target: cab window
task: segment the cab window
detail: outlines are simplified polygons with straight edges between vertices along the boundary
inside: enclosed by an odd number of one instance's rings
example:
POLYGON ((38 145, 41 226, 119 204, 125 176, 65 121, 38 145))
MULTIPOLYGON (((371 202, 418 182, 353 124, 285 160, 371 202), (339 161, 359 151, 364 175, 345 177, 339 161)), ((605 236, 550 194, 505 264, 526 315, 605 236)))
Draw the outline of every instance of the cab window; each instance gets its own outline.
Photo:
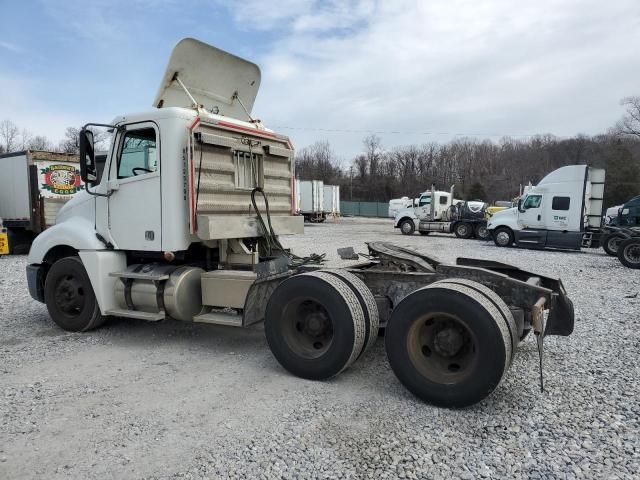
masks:
POLYGON ((419 199, 419 206, 422 206, 431 204, 431 197, 429 196, 424 196, 419 199))
POLYGON ((440 205, 446 205, 448 202, 448 198, 445 196, 441 196, 439 200, 440 205))
POLYGON ((524 204, 524 209, 537 208, 539 208, 541 204, 542 196, 540 195, 529 195, 526 200, 524 204))
POLYGON ((157 163, 156 134, 154 128, 142 128, 144 129, 131 130, 126 133, 123 139, 122 147, 120 156, 118 160, 118 179, 148 174, 157 171, 157 163))
POLYGON ((570 197, 553 197, 552 204, 552 210, 559 210, 566 211, 570 209, 570 197))

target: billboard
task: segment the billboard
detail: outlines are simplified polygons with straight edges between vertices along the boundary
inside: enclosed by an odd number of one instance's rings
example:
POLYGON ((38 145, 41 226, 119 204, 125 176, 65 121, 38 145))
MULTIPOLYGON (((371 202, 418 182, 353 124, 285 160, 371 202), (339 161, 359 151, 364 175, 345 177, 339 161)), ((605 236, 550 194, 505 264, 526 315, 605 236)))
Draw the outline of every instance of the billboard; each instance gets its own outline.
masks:
POLYGON ((43 198, 68 198, 84 188, 84 185, 81 180, 79 166, 77 163, 38 161, 37 165, 39 173, 39 177, 40 193, 43 198))

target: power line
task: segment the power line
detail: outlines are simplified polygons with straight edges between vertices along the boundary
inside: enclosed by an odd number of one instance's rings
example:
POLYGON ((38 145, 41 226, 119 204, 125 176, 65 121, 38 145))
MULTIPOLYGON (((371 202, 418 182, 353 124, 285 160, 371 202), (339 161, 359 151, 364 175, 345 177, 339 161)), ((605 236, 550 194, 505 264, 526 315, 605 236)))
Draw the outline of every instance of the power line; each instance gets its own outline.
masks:
POLYGON ((270 125, 270 128, 281 130, 309 131, 335 133, 346 133, 389 134, 424 135, 472 136, 481 137, 534 137, 542 134, 525 134, 503 133, 473 133, 451 132, 429 132, 414 130, 391 130, 387 131, 383 130, 355 129, 336 129, 309 127, 295 127, 280 125, 270 125))

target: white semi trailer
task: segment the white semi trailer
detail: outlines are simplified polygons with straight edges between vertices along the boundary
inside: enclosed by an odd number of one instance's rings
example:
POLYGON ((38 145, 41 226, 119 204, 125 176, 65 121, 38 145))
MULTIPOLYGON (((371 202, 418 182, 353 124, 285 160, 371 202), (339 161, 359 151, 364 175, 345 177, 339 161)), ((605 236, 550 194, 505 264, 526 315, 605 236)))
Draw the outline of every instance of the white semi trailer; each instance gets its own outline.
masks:
POLYGON ((56 215, 63 205, 85 187, 81 181, 77 155, 45 151, 27 150, 0 155, 0 216, 4 221, 4 225, 7 230, 6 247, 7 253, 27 253, 34 237, 41 232, 55 223, 56 215))
POLYGON ((324 208, 324 194, 325 190, 323 181, 319 180, 296 180, 296 211, 298 215, 302 215, 307 222, 316 223, 324 222, 326 219, 326 214, 324 208))
POLYGON ((470 405, 489 395, 500 383, 522 338, 533 328, 541 353, 543 335, 571 335, 574 319, 573 308, 560 281, 500 263, 463 258, 453 265, 388 243, 370 243, 366 260, 345 270, 321 268, 322 256, 297 257, 279 243, 278 234, 303 234, 303 217, 294 215, 293 152, 289 139, 268 129, 250 115, 260 81, 258 66, 193 39, 184 39, 174 49, 152 112, 118 116, 110 125, 114 138, 100 179, 89 124, 80 133, 80 168, 87 187, 61 209, 55 225, 36 237, 28 257, 27 276, 30 295, 45 304, 53 321, 68 331, 86 331, 97 327, 111 315, 154 322, 169 319, 243 328, 263 321, 268 345, 281 366, 299 377, 318 380, 334 377, 354 362, 377 340, 379 327, 386 328, 385 348, 392 369, 403 384, 421 399, 447 407, 470 405))

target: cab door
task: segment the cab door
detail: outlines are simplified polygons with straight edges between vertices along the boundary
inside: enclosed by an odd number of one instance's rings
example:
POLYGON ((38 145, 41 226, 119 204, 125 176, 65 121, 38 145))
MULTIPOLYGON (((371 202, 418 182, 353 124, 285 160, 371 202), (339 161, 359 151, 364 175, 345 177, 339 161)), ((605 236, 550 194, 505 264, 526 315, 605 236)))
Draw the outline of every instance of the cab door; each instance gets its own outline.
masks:
POLYGON ((516 242, 525 246, 534 246, 545 247, 547 232, 544 226, 543 206, 544 200, 543 195, 539 194, 530 194, 526 198, 518 215, 518 223, 521 229, 516 232, 516 242))
POLYGON ((431 221, 431 195, 422 195, 419 199, 417 208, 415 209, 418 219, 424 221, 431 221))
POLYGON ((161 251, 161 193, 160 170, 160 140, 158 126, 152 122, 128 124, 119 134, 116 156, 110 168, 109 188, 112 193, 108 200, 108 214, 110 235, 119 250, 161 251))

